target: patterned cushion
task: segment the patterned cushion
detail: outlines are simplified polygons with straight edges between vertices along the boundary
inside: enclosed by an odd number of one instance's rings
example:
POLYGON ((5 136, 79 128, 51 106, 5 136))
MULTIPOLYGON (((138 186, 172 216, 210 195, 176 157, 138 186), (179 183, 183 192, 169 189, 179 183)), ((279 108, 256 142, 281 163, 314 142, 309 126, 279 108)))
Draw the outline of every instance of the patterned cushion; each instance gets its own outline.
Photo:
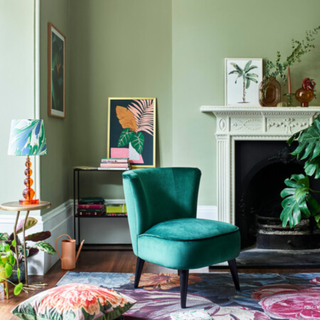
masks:
POLYGON ((17 306, 11 313, 22 319, 29 320, 65 320, 69 319, 78 320, 111 320, 118 317, 134 305, 136 301, 113 290, 85 284, 67 284, 50 289, 40 293, 26 300, 17 306))

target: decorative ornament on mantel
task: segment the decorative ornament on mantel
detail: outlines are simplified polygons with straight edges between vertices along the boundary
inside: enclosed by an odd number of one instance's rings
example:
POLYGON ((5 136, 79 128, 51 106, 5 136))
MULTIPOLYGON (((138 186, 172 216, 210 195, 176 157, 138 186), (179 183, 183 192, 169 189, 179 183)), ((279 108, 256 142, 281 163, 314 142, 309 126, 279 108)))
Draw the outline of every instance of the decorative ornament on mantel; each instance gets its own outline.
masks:
POLYGON ((308 107, 310 102, 314 99, 312 98, 316 98, 315 91, 315 86, 316 84, 313 79, 308 78, 304 78, 303 81, 302 88, 298 89, 295 94, 296 99, 300 102, 302 107, 308 107))
POLYGON ((301 56, 305 54, 315 47, 312 42, 315 40, 315 37, 320 29, 320 25, 312 30, 306 31, 306 35, 304 39, 300 41, 292 39, 292 51, 290 55, 282 62, 280 61, 282 57, 280 51, 277 51, 277 57, 275 62, 268 60, 265 61, 264 71, 264 77, 260 85, 260 97, 259 102, 261 106, 276 106, 280 103, 281 99, 280 85, 275 78, 279 75, 284 82, 287 82, 287 77, 285 72, 288 68, 288 92, 285 96, 287 96, 287 100, 290 107, 292 102, 291 87, 290 71, 289 67, 293 65, 296 62, 301 62, 301 56))

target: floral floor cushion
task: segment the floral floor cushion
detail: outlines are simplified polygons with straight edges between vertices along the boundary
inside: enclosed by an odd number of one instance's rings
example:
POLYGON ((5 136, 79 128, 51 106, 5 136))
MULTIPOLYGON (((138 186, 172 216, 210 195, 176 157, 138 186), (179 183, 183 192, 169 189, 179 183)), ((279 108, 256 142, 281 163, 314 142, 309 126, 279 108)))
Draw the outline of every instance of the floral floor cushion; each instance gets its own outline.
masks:
POLYGON ((136 301, 127 296, 113 290, 108 289, 91 285, 74 283, 64 285, 47 290, 36 295, 26 300, 17 306, 11 313, 22 319, 29 320, 111 320, 118 317, 134 305, 136 301))

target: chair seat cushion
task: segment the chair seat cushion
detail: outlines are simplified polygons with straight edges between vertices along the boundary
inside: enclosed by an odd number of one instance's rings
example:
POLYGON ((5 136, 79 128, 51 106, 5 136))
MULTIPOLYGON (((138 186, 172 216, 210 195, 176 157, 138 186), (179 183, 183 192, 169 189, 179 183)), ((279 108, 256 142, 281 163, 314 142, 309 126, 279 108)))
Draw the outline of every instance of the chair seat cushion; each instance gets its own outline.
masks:
POLYGON ((158 224, 152 227, 142 235, 152 236, 160 238, 169 240, 182 241, 189 241, 205 239, 219 236, 235 232, 237 232, 238 228, 239 227, 223 222, 203 219, 188 218, 180 219, 169 220, 158 224))
POLYGON ((144 233, 138 236, 137 243, 137 255, 142 259, 165 267, 182 270, 194 269, 211 265, 221 262, 232 260, 238 256, 240 252, 240 235, 239 228, 233 225, 227 223, 216 221, 203 219, 189 218, 171 220, 160 223, 152 227, 144 233))

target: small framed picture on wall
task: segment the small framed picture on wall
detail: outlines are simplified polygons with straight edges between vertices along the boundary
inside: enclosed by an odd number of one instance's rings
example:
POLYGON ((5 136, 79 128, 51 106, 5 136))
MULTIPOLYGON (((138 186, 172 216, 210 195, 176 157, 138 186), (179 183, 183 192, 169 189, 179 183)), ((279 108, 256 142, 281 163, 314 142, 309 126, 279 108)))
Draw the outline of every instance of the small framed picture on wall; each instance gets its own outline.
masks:
POLYGON ((225 106, 259 106, 259 86, 262 80, 263 73, 262 72, 262 58, 225 58, 225 106))
POLYGON ((155 128, 156 120, 156 98, 108 98, 108 135, 107 158, 129 158, 132 168, 155 167, 156 163, 156 132, 155 128))
POLYGON ((49 116, 61 118, 66 118, 66 38, 52 23, 48 23, 48 112, 49 116))

